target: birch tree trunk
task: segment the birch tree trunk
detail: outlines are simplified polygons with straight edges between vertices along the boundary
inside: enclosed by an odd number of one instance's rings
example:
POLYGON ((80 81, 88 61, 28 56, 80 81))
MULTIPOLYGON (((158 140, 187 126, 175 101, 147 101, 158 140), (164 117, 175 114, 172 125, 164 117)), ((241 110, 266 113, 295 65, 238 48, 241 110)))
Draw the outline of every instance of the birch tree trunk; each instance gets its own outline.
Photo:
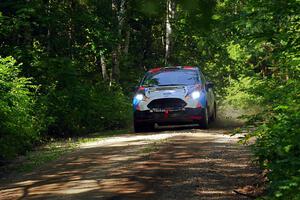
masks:
POLYGON ((165 63, 168 64, 170 60, 170 57, 172 49, 172 29, 172 22, 175 16, 175 13, 176 5, 174 1, 175 0, 167 0, 166 11, 166 23, 165 40, 165 63))
MULTIPOLYGON (((112 7, 115 12, 117 13, 118 27, 118 37, 119 41, 117 47, 112 53, 112 60, 113 62, 111 79, 112 79, 117 82, 119 81, 120 75, 120 61, 122 54, 122 46, 123 40, 122 33, 124 29, 125 20, 126 12, 126 5, 127 1, 125 0, 120 0, 120 5, 117 4, 118 1, 114 0, 111 2, 113 3, 112 7)), ((128 45, 129 47, 129 42, 128 45)))
POLYGON ((106 81, 108 80, 107 67, 105 58, 103 54, 101 53, 100 57, 100 61, 102 76, 103 80, 106 81))

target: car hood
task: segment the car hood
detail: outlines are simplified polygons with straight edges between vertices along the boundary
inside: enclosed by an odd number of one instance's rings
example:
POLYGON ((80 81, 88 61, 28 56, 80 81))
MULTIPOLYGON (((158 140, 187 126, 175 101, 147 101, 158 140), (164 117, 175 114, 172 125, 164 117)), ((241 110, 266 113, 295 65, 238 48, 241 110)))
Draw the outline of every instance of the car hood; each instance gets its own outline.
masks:
POLYGON ((188 93, 189 89, 189 86, 184 86, 178 85, 180 86, 161 86, 146 88, 145 91, 145 96, 150 99, 169 98, 179 98, 183 99, 188 93))

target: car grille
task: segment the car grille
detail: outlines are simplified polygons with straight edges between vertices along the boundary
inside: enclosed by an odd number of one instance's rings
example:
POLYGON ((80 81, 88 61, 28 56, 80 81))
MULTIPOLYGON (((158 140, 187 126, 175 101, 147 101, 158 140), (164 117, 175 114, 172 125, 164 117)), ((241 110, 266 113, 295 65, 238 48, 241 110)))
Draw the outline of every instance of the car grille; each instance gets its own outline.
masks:
POLYGON ((181 99, 177 98, 165 98, 163 99, 157 99, 152 101, 148 104, 148 108, 152 110, 166 110, 164 109, 173 110, 180 110, 184 108, 187 105, 186 102, 181 99))

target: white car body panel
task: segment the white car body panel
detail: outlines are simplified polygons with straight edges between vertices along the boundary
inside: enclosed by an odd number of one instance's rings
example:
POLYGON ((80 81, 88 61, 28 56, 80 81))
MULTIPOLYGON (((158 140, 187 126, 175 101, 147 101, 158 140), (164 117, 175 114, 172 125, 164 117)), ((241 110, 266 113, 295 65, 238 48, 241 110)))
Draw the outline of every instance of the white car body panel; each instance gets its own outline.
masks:
POLYGON ((188 94, 188 90, 189 92, 188 86, 161 86, 157 87, 150 87, 145 89, 145 96, 143 100, 139 102, 139 107, 141 112, 142 111, 151 110, 146 106, 152 101, 158 99, 173 98, 177 98, 181 99, 187 103, 188 104, 184 107, 187 108, 196 108, 199 101, 198 99, 194 99, 189 95, 188 94))

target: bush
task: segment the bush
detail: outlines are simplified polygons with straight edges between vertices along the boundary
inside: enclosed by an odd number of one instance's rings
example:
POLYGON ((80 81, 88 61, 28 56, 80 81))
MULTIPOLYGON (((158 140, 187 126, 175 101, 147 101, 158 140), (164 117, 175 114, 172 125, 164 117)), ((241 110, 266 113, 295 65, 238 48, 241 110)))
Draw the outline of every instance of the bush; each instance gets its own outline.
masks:
POLYGON ((38 82, 42 83, 41 90, 41 94, 38 99, 39 102, 47 107, 46 115, 50 123, 48 127, 48 135, 53 136, 64 136, 62 137, 84 134, 109 129, 123 128, 128 126, 131 117, 129 99, 124 95, 121 87, 116 84, 109 86, 107 82, 102 81, 89 74, 85 74, 82 66, 66 58, 53 58, 40 62, 38 68, 48 68, 38 82), (82 76, 90 76, 90 79, 83 80, 82 76))
POLYGON ((33 142, 39 138, 39 133, 40 127, 37 126, 37 121, 33 113, 33 108, 34 104, 33 95, 31 88, 33 89, 29 78, 19 77, 19 69, 20 65, 17 65, 15 60, 12 57, 0 58, 0 150, 2 159, 8 159, 13 157, 17 154, 24 151, 31 146, 33 142))
POLYGON ((49 105, 49 115, 53 117, 54 121, 49 128, 49 135, 66 136, 82 134, 109 129, 123 128, 128 126, 130 119, 130 105, 128 100, 123 94, 122 90, 118 86, 109 87, 104 84, 99 83, 93 86, 88 84, 78 84, 71 87, 73 88, 67 88, 60 90, 56 90, 51 92, 48 97, 49 105))
POLYGON ((245 108, 257 105, 261 108, 261 112, 248 116, 248 123, 256 125, 256 130, 248 135, 247 139, 250 137, 256 137, 256 143, 252 146, 261 166, 269 171, 268 177, 269 179, 267 199, 300 199, 300 111, 300 84, 298 79, 290 80, 262 79, 261 80, 251 77, 246 77, 233 82, 229 88, 227 88, 228 94, 227 101, 235 106, 239 106, 245 108))
POLYGON ((262 166, 270 171, 269 176, 270 183, 269 186, 269 199, 300 199, 300 119, 300 90, 299 92, 300 85, 298 80, 292 80, 284 83, 276 82, 272 84, 267 84, 265 90, 265 101, 270 105, 265 112, 260 114, 260 118, 264 119, 263 123, 253 134, 257 139, 254 149, 262 166))
POLYGON ((20 77, 20 67, 12 57, 6 58, 0 58, 0 145, 1 159, 9 159, 14 157, 20 153, 24 153, 31 147, 41 138, 56 136, 69 136, 110 129, 115 129, 128 127, 131 117, 129 98, 125 96, 120 86, 116 85, 108 86, 108 84, 100 81, 90 82, 82 81, 76 71, 76 65, 66 59, 58 59, 48 60, 47 63, 41 63, 40 67, 47 66, 52 70, 46 72, 38 81, 42 83, 38 88, 32 84, 29 78, 20 77), (44 131, 48 129, 48 133, 44 131))
POLYGON ((236 80, 232 79, 229 86, 225 89, 226 94, 225 104, 229 104, 237 108, 241 108, 247 110, 255 108, 261 105, 262 100, 262 96, 258 95, 257 90, 257 88, 263 85, 263 81, 255 77, 250 77, 244 76, 246 77, 241 77, 236 80))

